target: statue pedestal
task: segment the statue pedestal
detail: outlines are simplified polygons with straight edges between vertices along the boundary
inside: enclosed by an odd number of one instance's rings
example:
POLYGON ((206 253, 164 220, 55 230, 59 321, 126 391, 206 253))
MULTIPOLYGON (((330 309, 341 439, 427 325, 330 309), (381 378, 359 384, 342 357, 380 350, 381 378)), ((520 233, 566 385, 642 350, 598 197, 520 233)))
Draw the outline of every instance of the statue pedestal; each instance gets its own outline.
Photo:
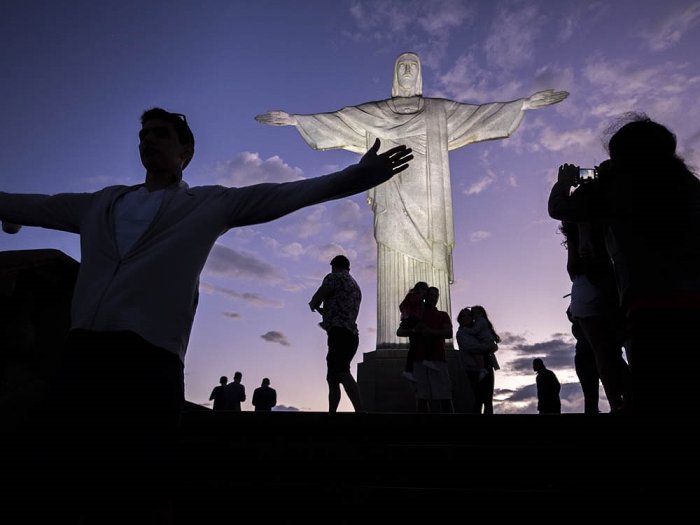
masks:
POLYGON ((26 424, 30 415, 45 403, 49 383, 59 368, 64 340, 70 328, 70 311, 72 295, 79 267, 79 263, 64 253, 53 249, 0 251, 0 358, 0 412, 3 416, 2 424, 3 430, 15 430, 26 424))
MULTIPOLYGON (((402 376, 406 360, 407 348, 383 348, 363 353, 363 361, 358 363, 357 374, 357 380, 361 398, 365 409, 370 412, 388 412, 411 413, 416 411, 416 405, 413 384, 402 376)), ((456 351, 450 346, 447 350, 447 359, 453 390, 453 401, 455 412, 469 413, 473 402, 473 395, 466 376, 459 364, 456 351)))

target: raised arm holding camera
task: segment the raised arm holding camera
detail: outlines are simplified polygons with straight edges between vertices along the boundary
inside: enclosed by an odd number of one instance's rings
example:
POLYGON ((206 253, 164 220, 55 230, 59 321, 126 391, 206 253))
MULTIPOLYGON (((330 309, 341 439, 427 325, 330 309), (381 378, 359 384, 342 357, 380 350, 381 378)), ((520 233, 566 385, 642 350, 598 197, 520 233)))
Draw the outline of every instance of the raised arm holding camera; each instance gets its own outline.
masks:
POLYGON ((676 154, 676 137, 669 129, 641 114, 619 127, 608 142, 610 160, 598 166, 599 177, 595 184, 581 184, 572 192, 579 168, 569 164, 562 165, 549 197, 548 207, 550 216, 556 220, 604 222, 606 251, 613 262, 620 304, 626 317, 627 331, 626 349, 632 376, 632 394, 635 412, 646 414, 695 414, 700 406, 700 399, 695 384, 700 355, 697 351, 697 328, 700 324, 700 181, 676 154))

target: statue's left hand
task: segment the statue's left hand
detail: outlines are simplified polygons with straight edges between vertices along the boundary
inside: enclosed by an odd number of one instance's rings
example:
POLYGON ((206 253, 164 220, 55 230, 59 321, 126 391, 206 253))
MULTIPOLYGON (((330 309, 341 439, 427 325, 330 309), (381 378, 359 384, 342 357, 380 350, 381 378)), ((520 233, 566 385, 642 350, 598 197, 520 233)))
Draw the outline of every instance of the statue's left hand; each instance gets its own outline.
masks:
POLYGON ((408 168, 410 162, 413 158, 412 149, 404 145, 397 146, 386 151, 378 155, 377 152, 380 147, 380 140, 378 137, 371 148, 364 154, 359 163, 360 166, 372 170, 377 170, 382 181, 386 181, 396 174, 408 168))
POLYGON ((261 123, 270 125, 279 126, 296 125, 297 121, 295 116, 283 111, 269 111, 269 112, 255 116, 255 120, 261 123))
POLYGON ((566 91, 557 91, 549 89, 549 90, 539 91, 527 98, 524 103, 524 109, 536 109, 548 106, 560 102, 568 97, 569 93, 566 91))

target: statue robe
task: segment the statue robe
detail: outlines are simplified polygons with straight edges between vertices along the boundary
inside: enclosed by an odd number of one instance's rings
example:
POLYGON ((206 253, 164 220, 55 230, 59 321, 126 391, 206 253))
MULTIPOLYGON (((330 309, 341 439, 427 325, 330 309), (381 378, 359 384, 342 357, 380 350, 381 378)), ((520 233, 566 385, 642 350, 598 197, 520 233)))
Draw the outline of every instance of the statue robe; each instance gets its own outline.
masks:
POLYGON ((317 150, 342 149, 364 154, 378 137, 382 141, 382 151, 403 144, 413 149, 414 158, 407 169, 390 180, 370 190, 368 200, 374 212, 374 233, 377 244, 377 349, 407 345, 395 335, 399 322, 399 303, 417 281, 425 281, 441 290, 438 308, 451 315, 450 284, 454 282, 452 259, 454 232, 448 151, 476 142, 507 137, 518 128, 524 114, 523 99, 479 105, 466 104, 444 99, 418 97, 396 98, 347 107, 335 112, 296 116, 298 130, 308 145, 317 150), (414 108, 402 111, 400 107, 403 101, 413 102, 414 108))

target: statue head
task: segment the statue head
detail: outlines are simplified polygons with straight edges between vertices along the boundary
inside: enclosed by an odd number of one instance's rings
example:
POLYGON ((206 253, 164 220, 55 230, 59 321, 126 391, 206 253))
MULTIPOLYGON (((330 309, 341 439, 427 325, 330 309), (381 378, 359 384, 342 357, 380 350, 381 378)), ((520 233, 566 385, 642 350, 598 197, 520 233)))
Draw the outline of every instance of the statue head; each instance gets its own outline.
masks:
POLYGON ((415 53, 408 52, 400 54, 395 62, 394 75, 392 89, 392 97, 401 97, 422 96, 422 77, 420 59, 415 53))

